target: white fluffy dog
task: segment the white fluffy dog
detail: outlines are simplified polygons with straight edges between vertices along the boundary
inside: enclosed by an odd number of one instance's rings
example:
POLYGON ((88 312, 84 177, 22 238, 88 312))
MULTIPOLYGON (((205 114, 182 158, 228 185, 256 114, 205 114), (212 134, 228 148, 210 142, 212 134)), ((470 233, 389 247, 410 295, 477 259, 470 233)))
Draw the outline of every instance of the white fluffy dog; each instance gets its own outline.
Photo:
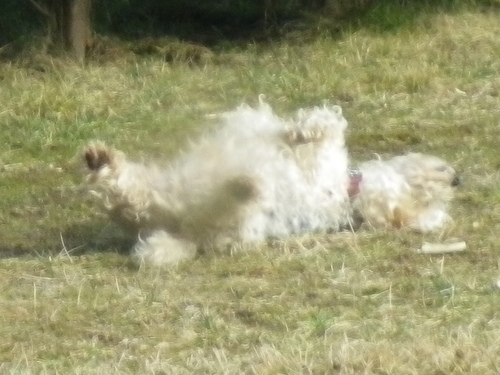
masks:
POLYGON ((407 227, 425 232, 443 227, 450 219, 447 213, 447 206, 453 195, 453 188, 458 182, 455 171, 441 159, 420 154, 410 154, 385 161, 376 160, 363 163, 355 173, 350 173, 344 135, 347 124, 340 107, 327 105, 298 111, 293 119, 285 120, 275 115, 270 107, 261 100, 257 109, 242 105, 232 112, 221 115, 222 127, 198 141, 189 150, 164 166, 130 162, 123 153, 98 142, 88 144, 83 152, 88 171, 87 180, 111 217, 139 238, 132 251, 139 261, 158 265, 177 262, 194 256, 197 250, 262 241, 266 239, 317 231, 335 231, 351 227, 357 217, 375 227, 407 227))
POLYGON ((417 153, 410 153, 403 156, 398 156, 388 160, 373 160, 361 164, 358 171, 352 171, 350 191, 355 216, 374 227, 410 228, 422 232, 434 231, 442 228, 451 222, 451 218, 447 212, 449 204, 453 197, 454 189, 460 182, 455 170, 443 160, 434 156, 417 153))
POLYGON ((194 256, 196 250, 245 243, 315 231, 336 231, 347 224, 350 218, 350 202, 347 189, 349 184, 347 152, 344 143, 344 134, 347 124, 340 107, 327 105, 298 111, 293 119, 285 120, 275 115, 269 105, 261 101, 256 109, 243 105, 234 111, 221 115, 223 126, 194 144, 187 153, 181 155, 165 166, 135 163, 128 160, 123 153, 98 142, 87 145, 84 156, 88 170, 87 181, 93 185, 93 193, 98 195, 112 218, 139 237, 133 252, 140 262, 157 264, 174 263, 182 259, 194 256))

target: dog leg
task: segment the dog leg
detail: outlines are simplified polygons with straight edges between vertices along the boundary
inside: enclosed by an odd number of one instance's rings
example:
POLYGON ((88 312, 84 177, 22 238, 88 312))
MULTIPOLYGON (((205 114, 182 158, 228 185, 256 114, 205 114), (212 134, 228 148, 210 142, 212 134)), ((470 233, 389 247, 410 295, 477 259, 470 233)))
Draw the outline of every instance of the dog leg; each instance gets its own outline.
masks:
POLYGON ((114 149, 109 147, 103 142, 98 141, 87 144, 83 151, 83 157, 86 165, 89 171, 89 175, 86 177, 88 182, 93 183, 106 177, 109 177, 119 170, 122 164, 126 162, 124 154, 114 149))
POLYGON ((132 257, 140 264, 148 264, 157 266, 166 265, 173 265, 178 263, 183 260, 194 258, 196 251, 196 245, 192 242, 174 237, 167 232, 162 230, 156 230, 143 239, 139 235, 139 239, 134 247, 132 257))
POLYGON ((452 223, 453 221, 450 215, 443 209, 431 207, 422 212, 418 213, 409 224, 410 228, 419 232, 424 233, 434 231, 443 228, 448 224, 452 223))
POLYGON ((319 142, 324 139, 325 135, 325 131, 322 127, 313 128, 305 129, 296 128, 288 129, 283 132, 283 138, 288 145, 292 147, 308 143, 315 143, 319 142))
POLYGON ((92 186, 92 194, 98 197, 114 221, 128 229, 137 229, 149 225, 151 218, 150 206, 155 190, 153 186, 150 168, 140 164, 128 162, 124 154, 119 151, 107 146, 102 142, 92 142, 85 147, 83 153, 84 160, 89 172, 85 180, 92 186))

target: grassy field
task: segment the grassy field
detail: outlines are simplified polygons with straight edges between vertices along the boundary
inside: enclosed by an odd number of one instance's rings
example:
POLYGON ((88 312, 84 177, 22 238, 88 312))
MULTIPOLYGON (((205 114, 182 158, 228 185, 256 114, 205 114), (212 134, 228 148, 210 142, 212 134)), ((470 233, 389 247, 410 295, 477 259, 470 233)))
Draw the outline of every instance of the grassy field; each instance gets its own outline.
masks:
POLYGON ((0 64, 0 286, 0 373, 5 374, 480 374, 500 374, 500 291, 493 286, 499 277, 500 168, 500 13, 465 11, 416 18, 413 23, 384 33, 368 28, 351 30, 335 37, 320 34, 306 40, 293 36, 271 44, 255 44, 202 52, 190 64, 189 51, 163 60, 161 54, 139 57, 124 53, 79 67, 40 54, 0 64), (260 92, 282 114, 327 100, 341 105, 349 122, 348 143, 353 161, 417 150, 445 157, 461 174, 463 183, 452 208, 455 225, 444 233, 423 236, 402 231, 345 233, 313 236, 269 243, 261 252, 203 256, 172 269, 138 269, 127 259, 128 240, 104 218, 83 188, 79 151, 88 140, 102 139, 140 158, 172 156, 190 138, 212 125, 205 116, 229 109, 242 102, 255 103, 260 92), (415 253, 423 241, 464 240, 469 245, 465 253, 433 257, 415 253))

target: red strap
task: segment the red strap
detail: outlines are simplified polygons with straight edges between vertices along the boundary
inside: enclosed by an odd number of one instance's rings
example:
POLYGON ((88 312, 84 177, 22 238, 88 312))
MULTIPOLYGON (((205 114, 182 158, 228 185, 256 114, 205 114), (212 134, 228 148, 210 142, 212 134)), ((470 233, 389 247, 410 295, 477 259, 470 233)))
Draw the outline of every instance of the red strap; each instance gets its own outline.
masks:
POLYGON ((359 171, 359 173, 350 173, 349 180, 348 194, 349 198, 353 198, 354 197, 360 193, 360 184, 362 180, 362 175, 359 171))

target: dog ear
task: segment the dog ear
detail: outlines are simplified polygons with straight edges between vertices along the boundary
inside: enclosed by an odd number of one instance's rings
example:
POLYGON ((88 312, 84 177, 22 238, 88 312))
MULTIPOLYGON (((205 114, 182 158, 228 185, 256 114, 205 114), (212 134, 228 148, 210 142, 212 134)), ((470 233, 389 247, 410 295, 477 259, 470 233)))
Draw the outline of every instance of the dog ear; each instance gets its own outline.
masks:
POLYGON ((96 171, 102 168, 102 167, 111 163, 111 156, 109 150, 105 145, 105 144, 101 142, 92 143, 85 147, 84 152, 84 158, 88 168, 91 170, 96 171))

